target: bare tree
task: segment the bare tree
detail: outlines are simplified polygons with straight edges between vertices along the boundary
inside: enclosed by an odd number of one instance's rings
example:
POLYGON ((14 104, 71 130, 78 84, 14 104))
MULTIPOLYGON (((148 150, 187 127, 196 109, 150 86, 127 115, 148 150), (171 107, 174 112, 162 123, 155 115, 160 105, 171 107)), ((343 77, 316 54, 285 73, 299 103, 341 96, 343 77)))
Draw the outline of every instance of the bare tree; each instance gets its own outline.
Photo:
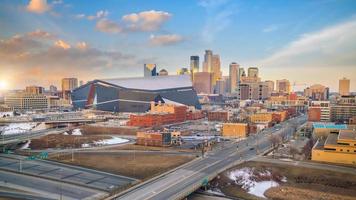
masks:
POLYGON ((279 145, 281 141, 281 137, 278 135, 272 135, 269 137, 269 141, 271 142, 273 150, 273 157, 274 155, 275 149, 278 148, 279 145))
POLYGON ((293 158, 294 159, 296 154, 300 153, 299 152, 299 150, 294 146, 290 146, 289 151, 293 158))

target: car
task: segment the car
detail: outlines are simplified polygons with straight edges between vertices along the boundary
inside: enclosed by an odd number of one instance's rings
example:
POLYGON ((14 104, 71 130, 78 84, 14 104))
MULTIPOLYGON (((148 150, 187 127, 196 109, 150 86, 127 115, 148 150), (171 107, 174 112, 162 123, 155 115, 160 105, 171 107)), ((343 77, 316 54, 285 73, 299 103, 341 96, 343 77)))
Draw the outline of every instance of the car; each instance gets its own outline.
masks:
POLYGON ((256 148, 252 147, 248 150, 254 150, 256 148))

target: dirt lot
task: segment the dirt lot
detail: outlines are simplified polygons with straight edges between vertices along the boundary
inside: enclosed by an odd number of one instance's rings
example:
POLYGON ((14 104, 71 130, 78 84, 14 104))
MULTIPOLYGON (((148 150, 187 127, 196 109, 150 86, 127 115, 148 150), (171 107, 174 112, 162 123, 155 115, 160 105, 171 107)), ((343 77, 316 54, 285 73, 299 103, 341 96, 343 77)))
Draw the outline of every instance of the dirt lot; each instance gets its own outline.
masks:
POLYGON ((138 153, 125 155, 114 155, 92 154, 83 154, 75 153, 75 159, 73 163, 71 161, 71 156, 69 155, 63 156, 59 158, 53 158, 62 162, 64 162, 84 166, 117 174, 132 177, 139 179, 146 179, 169 170, 185 163, 195 158, 194 156, 178 155, 165 155, 155 154, 151 155, 138 153))
POLYGON ((86 135, 98 135, 102 134, 119 135, 136 135, 138 129, 134 127, 110 127, 91 125, 85 125, 80 127, 81 131, 86 135))
POLYGON ((173 146, 169 147, 163 147, 145 146, 133 144, 126 144, 124 145, 108 148, 106 149, 115 150, 136 150, 153 151, 171 151, 188 152, 194 152, 196 151, 192 149, 188 149, 178 148, 173 146))
POLYGON ((37 150, 49 148, 73 148, 71 147, 77 148, 81 147, 81 144, 88 143, 105 139, 109 139, 112 137, 108 136, 104 136, 92 135, 85 136, 85 135, 81 136, 69 135, 58 134, 54 135, 49 135, 42 137, 38 139, 31 139, 31 142, 29 147, 33 150, 37 150))
POLYGON ((228 172, 234 169, 240 169, 246 167, 254 168, 258 170, 269 170, 272 174, 273 180, 278 182, 280 186, 268 189, 264 194, 268 199, 274 199, 278 200, 289 199, 303 200, 308 199, 336 200, 340 199, 351 200, 356 200, 356 176, 348 174, 344 174, 331 171, 305 168, 301 167, 288 166, 253 162, 248 162, 221 174, 218 178, 215 179, 210 183, 220 189, 225 195, 246 199, 262 199, 248 193, 234 182, 228 178, 227 172, 228 172), (278 181, 278 177, 287 177, 287 182, 278 181))

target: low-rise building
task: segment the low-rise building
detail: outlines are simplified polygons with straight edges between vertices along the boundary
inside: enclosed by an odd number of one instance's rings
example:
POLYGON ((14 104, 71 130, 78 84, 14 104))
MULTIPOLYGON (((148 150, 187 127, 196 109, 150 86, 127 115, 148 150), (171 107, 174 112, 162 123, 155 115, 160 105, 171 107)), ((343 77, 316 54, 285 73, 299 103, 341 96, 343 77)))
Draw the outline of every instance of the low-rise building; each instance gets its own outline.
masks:
POLYGON ((227 137, 240 138, 244 138, 248 136, 248 133, 249 127, 247 123, 224 123, 223 125, 222 136, 227 137))
POLYGON ((227 122, 229 119, 229 113, 226 111, 211 111, 207 113, 208 119, 210 121, 218 121, 227 122))
POLYGON ((318 122, 316 121, 325 122, 329 122, 330 120, 330 101, 312 101, 309 103, 308 112, 308 121, 309 121, 318 122))
POLYGON ((41 94, 33 94, 22 92, 18 92, 20 93, 11 93, 5 96, 5 104, 9 107, 14 110, 39 110, 48 109, 49 107, 49 103, 48 99, 45 95, 41 94))
POLYGON ((345 130, 349 128, 348 127, 346 124, 325 123, 324 123, 318 122, 320 123, 313 123, 312 128, 313 136, 317 138, 326 138, 329 134, 333 133, 337 133, 341 130, 345 130))
POLYGON ((340 130, 338 134, 334 133, 328 135, 327 139, 324 141, 318 141, 314 146, 312 150, 312 160, 317 161, 334 163, 343 164, 350 164, 356 166, 356 130, 340 130))
POLYGON ((169 132, 137 132, 137 137, 136 142, 138 145, 151 146, 170 146, 172 143, 172 134, 169 132))
POLYGON ((273 121, 273 114, 271 113, 265 112, 267 113, 258 113, 250 115, 250 122, 255 123, 269 123, 273 121))

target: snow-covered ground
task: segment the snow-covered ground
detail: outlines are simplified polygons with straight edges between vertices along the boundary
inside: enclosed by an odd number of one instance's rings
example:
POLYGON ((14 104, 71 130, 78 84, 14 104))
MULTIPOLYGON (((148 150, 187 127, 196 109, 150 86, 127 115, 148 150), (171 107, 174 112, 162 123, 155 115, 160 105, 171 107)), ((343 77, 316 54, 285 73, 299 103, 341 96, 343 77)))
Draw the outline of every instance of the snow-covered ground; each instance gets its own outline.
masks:
POLYGON ((94 141, 93 144, 88 144, 86 143, 81 145, 83 149, 84 148, 90 147, 92 146, 96 146, 111 145, 125 143, 130 141, 127 139, 122 138, 113 136, 112 138, 108 139, 106 139, 98 141, 94 141))
POLYGON ((37 123, 13 123, 3 128, 3 134, 6 135, 22 133, 29 131, 35 127, 36 127, 37 123))
POLYGON ((94 144, 99 145, 109 145, 118 144, 125 143, 129 141, 128 139, 125 139, 117 137, 113 137, 110 139, 106 139, 98 141, 95 141, 94 144))
POLYGON ((31 140, 30 140, 26 142, 20 149, 28 149, 31 142, 31 140))
MULTIPOLYGON (((261 171, 254 171, 254 168, 245 167, 240 169, 235 170, 228 172, 228 177, 232 180, 238 185, 249 193, 256 196, 260 197, 265 198, 264 194, 266 190, 267 190, 272 187, 276 187, 279 186, 279 183, 273 180, 271 172, 267 170, 261 171), (262 179, 264 181, 257 181, 258 179, 262 179)), ((285 182, 288 180, 284 177, 279 181, 285 182)))
POLYGON ((221 191, 220 189, 216 188, 212 189, 211 189, 204 191, 207 193, 215 195, 224 196, 225 196, 221 191))
POLYGON ((72 131, 72 135, 79 136, 83 135, 82 134, 80 130, 81 129, 73 129, 72 131))
POLYGON ((216 136, 182 136, 180 137, 184 140, 208 140, 216 138, 216 136))

